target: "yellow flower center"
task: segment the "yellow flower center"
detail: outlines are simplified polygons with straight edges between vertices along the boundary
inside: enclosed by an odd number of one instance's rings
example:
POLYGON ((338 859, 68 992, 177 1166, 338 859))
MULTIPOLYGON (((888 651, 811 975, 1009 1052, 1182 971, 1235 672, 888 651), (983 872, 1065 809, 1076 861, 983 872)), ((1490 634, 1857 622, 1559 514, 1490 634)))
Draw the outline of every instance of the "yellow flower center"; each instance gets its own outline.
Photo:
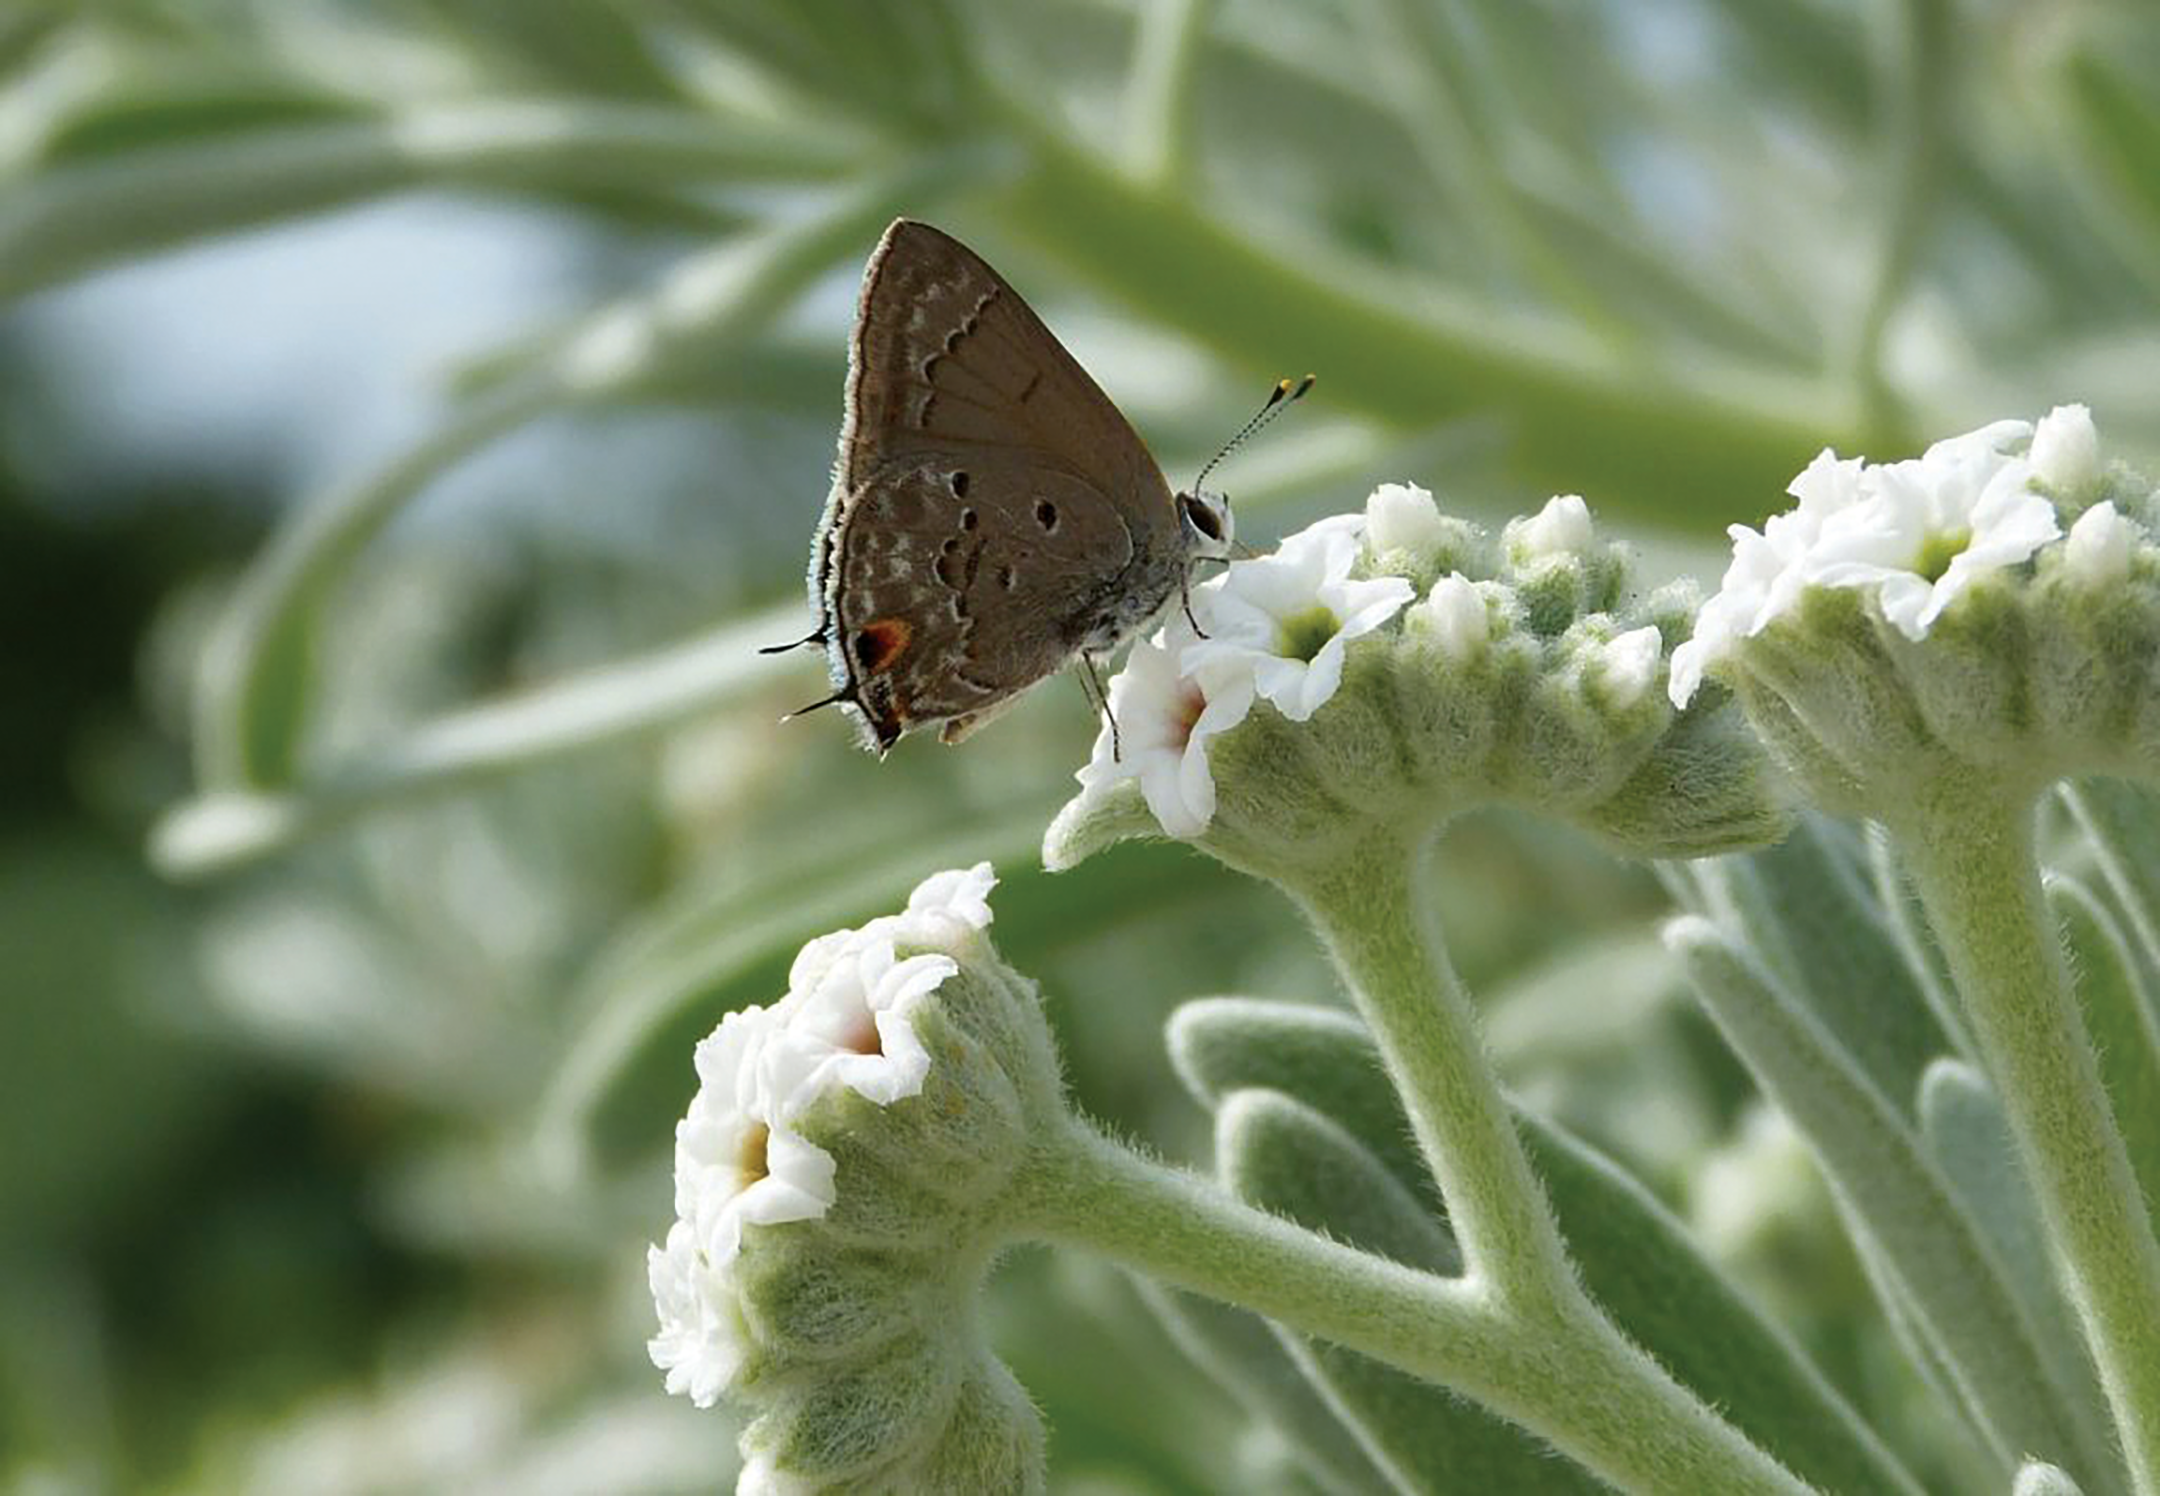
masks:
POLYGON ((1940 580, 1956 557, 1970 547, 1973 532, 1968 528, 1960 528, 1938 534, 1932 534, 1926 539, 1913 569, 1929 582, 1940 580))
POLYGON ((1317 605, 1305 611, 1282 619, 1278 623, 1277 654, 1287 658, 1293 658, 1309 663, 1340 630, 1340 622, 1328 607, 1317 605))
POLYGON ((767 1154, 769 1128, 759 1123, 745 1131, 738 1156, 738 1189, 747 1189, 766 1177, 769 1172, 767 1154))

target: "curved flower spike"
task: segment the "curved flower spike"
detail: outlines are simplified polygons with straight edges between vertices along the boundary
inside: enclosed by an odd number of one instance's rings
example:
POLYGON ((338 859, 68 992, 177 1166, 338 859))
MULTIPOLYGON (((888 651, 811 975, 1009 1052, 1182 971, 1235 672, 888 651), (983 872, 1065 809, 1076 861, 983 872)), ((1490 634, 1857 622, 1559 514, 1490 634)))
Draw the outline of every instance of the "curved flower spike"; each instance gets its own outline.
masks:
POLYGON ((901 913, 810 941, 792 966, 789 991, 773 1005, 730 1014, 696 1052, 700 1088, 676 1134, 676 1220, 647 1263, 660 1329, 648 1347, 670 1390, 705 1406, 731 1395, 756 1413, 744 1431, 742 1491, 810 1491, 860 1488, 1029 1490, 1041 1485, 1042 1431, 1032 1407, 980 1338, 973 1305, 989 1260, 1006 1236, 1000 1192, 1034 1139, 1065 1121, 1054 1051, 1032 987, 999 963, 984 939, 994 874, 986 863, 926 879, 901 913))
POLYGON ((1656 688, 1667 670, 1667 641, 1683 637, 1691 598, 1669 592, 1628 603, 1625 553, 1598 540, 1587 506, 1575 495, 1557 498, 1493 542, 1467 523, 1442 516, 1424 489, 1387 484, 1360 513, 1328 518, 1192 592, 1198 634, 1180 617, 1138 647, 1110 688, 1117 738, 1106 727, 1079 778, 1083 791, 1050 829, 1045 862, 1064 867, 1106 842, 1159 829, 1258 872, 1310 863, 1354 849, 1373 828, 1430 825, 1484 802, 1507 801, 1570 819, 1638 854, 1695 854, 1757 843, 1783 826, 1756 753, 1723 703, 1676 715, 1656 688))
POLYGON ((1912 790, 1942 774, 1982 769, 2040 783, 2067 773, 2160 773, 2160 704, 2151 645, 2160 639, 2160 570, 2149 487, 2125 471, 2106 471, 2089 411, 2065 405, 2035 423, 2005 420, 1933 445, 1919 458, 1879 465, 1823 453, 1791 486, 1798 505, 1756 530, 1734 526, 1733 564, 1672 661, 1671 699, 1685 705, 1710 675, 1740 689, 1758 726, 1822 801, 1850 812, 1873 815, 1909 802, 1912 790))

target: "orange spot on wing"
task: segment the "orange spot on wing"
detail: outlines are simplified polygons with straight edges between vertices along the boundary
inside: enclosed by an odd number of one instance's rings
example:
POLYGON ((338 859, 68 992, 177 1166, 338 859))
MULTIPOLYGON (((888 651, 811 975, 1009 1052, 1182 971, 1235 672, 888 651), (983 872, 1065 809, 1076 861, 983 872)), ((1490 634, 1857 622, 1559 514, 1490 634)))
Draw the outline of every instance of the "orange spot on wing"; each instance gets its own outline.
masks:
POLYGON ((912 634, 911 625, 896 616, 872 621, 857 631, 852 642, 852 649, 859 668, 867 673, 876 673, 885 669, 905 651, 912 634))

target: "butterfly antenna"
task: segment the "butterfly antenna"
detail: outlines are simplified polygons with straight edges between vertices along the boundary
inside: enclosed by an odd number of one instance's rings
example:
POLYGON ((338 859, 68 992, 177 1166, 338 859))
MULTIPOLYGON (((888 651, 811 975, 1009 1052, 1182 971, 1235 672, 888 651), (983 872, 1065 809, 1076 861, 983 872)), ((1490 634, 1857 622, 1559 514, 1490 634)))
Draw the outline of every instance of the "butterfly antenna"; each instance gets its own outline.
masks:
POLYGON ((1225 459, 1261 430, 1290 405, 1303 398, 1316 383, 1316 375, 1309 373, 1301 380, 1279 379, 1261 408, 1223 446, 1203 468, 1193 481, 1193 491, 1198 492, 1207 476, 1225 459))

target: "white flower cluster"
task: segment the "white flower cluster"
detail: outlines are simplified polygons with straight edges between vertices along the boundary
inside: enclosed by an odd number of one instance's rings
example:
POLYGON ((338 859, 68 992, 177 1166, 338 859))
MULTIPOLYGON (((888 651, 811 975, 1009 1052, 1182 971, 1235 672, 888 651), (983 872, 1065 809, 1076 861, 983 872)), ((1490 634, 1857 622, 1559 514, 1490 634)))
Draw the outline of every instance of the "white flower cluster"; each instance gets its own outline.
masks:
POLYGON ((1167 834, 1188 839, 1202 834, 1214 816, 1216 790, 1207 759, 1207 742, 1241 723, 1261 698, 1291 721, 1306 722, 1332 698, 1341 683, 1348 642, 1381 628, 1416 595, 1403 576, 1352 577, 1362 557, 1425 544, 1441 520, 1431 495, 1419 487, 1390 484, 1374 493, 1364 513, 1329 517, 1282 541, 1274 554, 1231 564, 1224 574, 1191 590, 1191 621, 1179 612, 1151 639, 1137 644, 1108 691, 1109 716, 1078 778, 1087 797, 1126 779, 1138 780, 1145 801, 1167 834))
POLYGON ((648 1250, 648 1276, 661 1327, 648 1348, 671 1393, 687 1393, 700 1408, 713 1405, 741 1367, 744 1349, 730 1273, 746 1227, 821 1218, 834 1203, 835 1160, 795 1130, 800 1117, 820 1098, 844 1087, 881 1106, 920 1093, 931 1060, 912 1028, 914 1009, 959 967, 943 950, 961 950, 993 919, 987 900, 996 878, 988 862, 969 869, 937 873, 913 890, 905 912, 811 940, 792 963, 787 994, 774 1004, 730 1013, 694 1052, 700 1087, 676 1132, 675 1199, 677 1217, 664 1246, 648 1250))
MULTIPOLYGON (((2027 562, 2064 535, 2053 496, 2074 499, 2101 476, 2098 439, 2086 406, 2059 406, 2037 424, 2008 419, 1935 444, 1917 459, 1878 465, 1824 451, 1789 486, 1797 506, 1768 520, 1762 530, 1732 526, 1733 559, 1719 590, 1700 610, 1692 639, 1674 650, 1668 690, 1676 707, 1687 705, 1708 669, 1779 618, 1793 613, 1809 588, 1859 588, 1872 599, 1884 622, 1918 642, 1961 595, 1989 574, 2027 562)), ((2135 530, 2108 502, 2086 509, 2065 539, 2065 563, 2077 577, 2099 582, 2127 573, 2135 530)))

